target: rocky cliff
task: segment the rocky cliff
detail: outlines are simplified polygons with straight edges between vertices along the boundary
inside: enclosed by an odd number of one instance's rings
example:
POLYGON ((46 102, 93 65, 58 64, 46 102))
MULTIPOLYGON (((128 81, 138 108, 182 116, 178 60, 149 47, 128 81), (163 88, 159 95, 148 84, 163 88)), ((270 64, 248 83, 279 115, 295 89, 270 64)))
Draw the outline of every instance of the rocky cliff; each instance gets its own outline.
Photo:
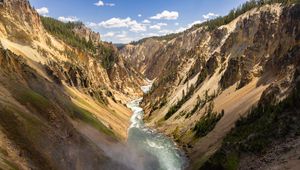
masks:
POLYGON ((136 163, 129 159, 119 159, 128 153, 123 143, 126 138, 131 112, 123 105, 128 101, 142 94, 139 86, 144 83, 143 76, 133 69, 128 67, 128 63, 119 55, 116 48, 111 44, 100 42, 100 36, 83 26, 68 29, 68 23, 64 23, 51 19, 47 20, 39 16, 37 12, 32 8, 27 0, 6 0, 0 6, 0 72, 1 76, 0 87, 0 169, 97 169, 101 167, 105 169, 132 169, 136 163))
POLYGON ((98 33, 93 32, 90 28, 87 28, 84 24, 80 23, 79 24, 75 26, 73 30, 76 35, 77 35, 81 38, 85 39, 87 42, 90 41, 94 44, 96 45, 99 44, 101 39, 100 38, 100 34, 98 33))
MULTIPOLYGON (((220 147, 222 140, 234 126, 236 121, 247 114, 250 109, 262 103, 272 104, 277 103, 287 97, 295 86, 297 79, 296 73, 299 67, 299 39, 300 35, 299 4, 285 4, 273 3, 254 7, 247 11, 242 13, 226 24, 212 28, 214 21, 205 23, 173 36, 169 37, 158 37, 148 38, 136 44, 127 45, 122 51, 122 55, 150 79, 155 79, 152 91, 145 96, 143 103, 146 113, 145 118, 149 125, 157 127, 164 133, 168 135, 181 144, 191 158, 191 168, 197 168, 220 147)), ((216 18, 215 22, 220 21, 216 18)))
POLYGON ((223 17, 197 25, 181 33, 160 37, 146 38, 136 43, 128 44, 119 51, 114 45, 100 41, 100 36, 79 23, 63 23, 52 18, 40 17, 27 0, 4 0, 0 7, 0 169, 100 169, 133 169, 139 167, 139 155, 133 155, 123 143, 126 138, 131 113, 123 104, 142 94, 140 86, 146 83, 145 77, 154 81, 152 90, 145 96, 142 104, 145 110, 145 120, 148 126, 152 126, 175 140, 186 153, 190 160, 189 169, 246 169, 267 167, 292 168, 296 167, 299 160, 299 117, 300 29, 300 5, 296 1, 277 3, 282 1, 249 1, 245 5, 223 17))
POLYGON ((1 132, 0 149, 1 147, 0 160, 0 167, 6 169, 69 169, 96 169, 100 163, 102 167, 107 169, 114 168, 127 168, 125 164, 115 160, 106 153, 105 148, 97 147, 97 142, 108 143, 107 148, 112 147, 109 145, 117 145, 118 141, 113 132, 108 126, 97 119, 93 114, 74 103, 69 95, 61 84, 55 84, 41 76, 27 64, 26 60, 8 50, 1 49, 0 57, 1 73, 0 122, 1 132), (97 140, 87 134, 84 130, 87 128, 96 129, 97 133, 95 135, 102 135, 101 140, 97 140))

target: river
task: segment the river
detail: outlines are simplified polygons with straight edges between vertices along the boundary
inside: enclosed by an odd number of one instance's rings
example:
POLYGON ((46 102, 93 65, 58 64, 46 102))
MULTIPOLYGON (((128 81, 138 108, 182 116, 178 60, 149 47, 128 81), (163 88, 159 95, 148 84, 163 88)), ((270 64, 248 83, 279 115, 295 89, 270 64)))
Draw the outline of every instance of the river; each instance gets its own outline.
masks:
MULTIPOLYGON (((143 98, 139 98, 139 99, 132 101, 127 104, 127 107, 131 109, 133 113, 131 119, 131 125, 128 131, 128 145, 136 151, 140 156, 145 158, 145 162, 144 167, 145 170, 179 170, 184 169, 185 158, 182 152, 177 148, 175 143, 170 139, 162 134, 144 125, 143 118, 144 113, 143 109, 139 106, 143 98), (150 158, 152 160, 146 160, 150 158)), ((151 88, 152 84, 148 84, 150 85, 140 87, 146 94, 151 88)))

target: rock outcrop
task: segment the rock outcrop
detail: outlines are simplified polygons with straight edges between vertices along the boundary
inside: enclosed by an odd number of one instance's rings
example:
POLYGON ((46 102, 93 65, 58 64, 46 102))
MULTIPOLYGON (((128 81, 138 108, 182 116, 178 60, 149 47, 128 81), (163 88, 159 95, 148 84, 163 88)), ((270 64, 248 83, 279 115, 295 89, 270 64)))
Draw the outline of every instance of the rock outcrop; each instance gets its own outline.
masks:
POLYGON ((100 38, 100 34, 92 31, 89 27, 88 29, 84 24, 78 24, 78 26, 77 24, 73 30, 76 35, 77 35, 81 38, 85 39, 87 42, 90 41, 94 44, 97 45, 99 44, 101 40, 100 38))
POLYGON ((142 94, 140 87, 145 81, 141 74, 129 67, 122 57, 118 55, 117 49, 111 44, 101 42, 99 34, 93 32, 82 25, 66 32, 75 39, 73 44, 46 30, 37 12, 32 8, 27 0, 6 0, 0 7, 0 91, 0 135, 4 137, 0 139, 0 169, 125 169, 132 169, 135 163, 131 160, 117 159, 128 152, 123 144, 126 138, 131 112, 124 104, 142 94), (73 45, 78 41, 88 44, 91 49, 73 45))
MULTIPOLYGON (((208 23, 192 27, 184 32, 168 36, 147 38, 125 46, 120 51, 110 43, 101 42, 99 34, 94 32, 79 22, 70 30, 58 30, 68 32, 67 38, 74 38, 67 41, 47 28, 36 11, 32 8, 27 0, 5 0, 0 2, 0 169, 100 169, 133 169, 137 159, 127 158, 128 150, 122 143, 126 138, 131 112, 125 107, 125 103, 141 95, 140 86, 146 83, 145 77, 154 81, 152 90, 144 96, 142 105, 145 110, 145 122, 150 126, 154 126, 160 131, 173 138, 186 152, 190 159, 190 168, 198 169, 204 162, 222 146, 222 141, 235 125, 237 121, 258 105, 264 111, 270 105, 274 106, 291 94, 299 82, 300 64, 300 4, 282 4, 276 3, 261 5, 244 12, 224 25, 214 27, 208 23)), ((294 113, 287 109, 282 120, 294 113)), ((245 141, 251 141, 257 134, 250 134, 245 141)), ((240 163, 250 165, 246 160, 252 158, 246 157, 240 163)))
POLYGON ((63 90, 62 86, 46 80, 28 65, 26 61, 21 57, 14 54, 8 50, 0 49, 0 64, 1 68, 0 73, 1 77, 0 90, 1 94, 0 99, 0 130, 13 145, 9 146, 1 139, 0 167, 29 169, 95 169, 99 168, 99 164, 105 169, 123 168, 127 169, 125 165, 111 157, 105 152, 105 148, 97 147, 95 141, 91 142, 91 139, 84 134, 81 130, 90 126, 89 123, 93 126, 98 128, 101 133, 105 134, 102 139, 96 142, 107 143, 109 140, 111 145, 119 145, 116 139, 112 136, 113 132, 92 116, 89 112, 84 110, 73 103, 67 93, 63 90), (20 155, 14 157, 15 152, 20 155), (2 151, 6 153, 2 155, 2 151))
POLYGON ((187 30, 171 37, 148 38, 134 45, 128 45, 121 50, 126 59, 134 65, 150 79, 155 79, 154 86, 151 92, 144 97, 143 105, 146 110, 145 118, 149 125, 159 127, 159 130, 171 136, 185 148, 192 160, 191 167, 197 167, 219 147, 222 140, 240 117, 246 115, 250 109, 265 100, 269 103, 277 103, 289 95, 294 85, 295 77, 293 76, 299 66, 299 54, 295 51, 299 50, 300 23, 299 16, 300 8, 299 4, 286 5, 273 3, 275 4, 254 8, 236 18, 226 25, 220 26, 212 30, 204 25, 187 30), (208 108, 213 108, 214 113, 225 113, 212 130, 202 138, 195 139, 195 124, 210 112, 208 108), (141 54, 140 56, 134 54, 141 54))

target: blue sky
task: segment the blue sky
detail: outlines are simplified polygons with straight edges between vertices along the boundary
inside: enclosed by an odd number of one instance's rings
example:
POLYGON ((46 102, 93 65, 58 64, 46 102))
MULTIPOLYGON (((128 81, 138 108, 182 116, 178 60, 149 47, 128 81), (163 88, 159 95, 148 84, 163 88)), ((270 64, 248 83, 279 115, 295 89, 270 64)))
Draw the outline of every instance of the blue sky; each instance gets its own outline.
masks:
POLYGON ((81 21, 91 28, 95 31, 101 33, 101 39, 107 41, 115 43, 126 43, 146 37, 150 36, 161 35, 182 31, 190 27, 192 24, 201 22, 219 16, 226 15, 231 9, 235 8, 247 0, 101 0, 103 1, 95 0, 29 0, 32 6, 36 8, 41 15, 49 16, 65 22, 70 21, 81 21))

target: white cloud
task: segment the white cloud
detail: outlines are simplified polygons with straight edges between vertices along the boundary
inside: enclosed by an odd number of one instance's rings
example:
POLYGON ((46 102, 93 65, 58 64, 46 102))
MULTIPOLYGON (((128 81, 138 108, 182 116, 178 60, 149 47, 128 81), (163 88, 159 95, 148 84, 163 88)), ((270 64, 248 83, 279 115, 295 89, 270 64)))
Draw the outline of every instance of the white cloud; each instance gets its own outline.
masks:
POLYGON ((205 20, 206 20, 217 17, 220 15, 210 12, 204 15, 202 15, 205 20))
POLYGON ((157 23, 157 25, 162 26, 167 26, 167 23, 157 23))
POLYGON ((98 24, 100 27, 109 28, 120 28, 125 27, 130 29, 130 31, 135 32, 140 32, 145 31, 147 30, 145 25, 142 24, 137 22, 136 20, 132 20, 130 17, 128 17, 124 19, 120 18, 112 18, 108 20, 102 22, 98 24))
POLYGON ((107 3, 104 5, 112 7, 113 6, 115 6, 115 4, 113 3, 107 3))
POLYGON ((167 26, 167 24, 165 23, 158 23, 149 27, 151 29, 160 30, 162 26, 167 26))
POLYGON ((123 31, 119 34, 115 36, 118 38, 126 38, 128 35, 126 31, 123 31))
POLYGON ((97 2, 93 4, 99 7, 104 6, 111 6, 111 7, 116 5, 113 3, 105 3, 101 0, 100 0, 97 2))
POLYGON ((127 17, 129 18, 124 19, 118 18, 112 18, 108 20, 104 21, 103 20, 100 24, 99 22, 99 26, 107 28, 115 28, 128 27, 129 23, 130 21, 131 23, 131 18, 127 17))
POLYGON ((132 41, 140 39, 142 37, 138 37, 136 36, 131 34, 129 35, 127 31, 117 31, 115 32, 108 32, 104 34, 102 34, 103 39, 107 41, 111 41, 119 43, 128 43, 132 41))
POLYGON ((35 10, 41 15, 44 16, 48 14, 49 12, 48 8, 47 7, 43 7, 35 10))
POLYGON ((114 37, 115 35, 115 33, 113 32, 109 32, 103 35, 101 36, 105 38, 108 37, 114 37))
POLYGON ((172 11, 164 10, 163 12, 159 13, 154 16, 150 17, 150 19, 162 19, 171 20, 175 20, 179 17, 179 13, 176 11, 172 11))
POLYGON ((100 0, 100 2, 99 0, 96 4, 95 2, 94 5, 99 6, 104 6, 104 2, 100 0))
POLYGON ((93 22, 90 22, 86 23, 87 26, 91 28, 94 28, 98 26, 98 24, 93 22))
POLYGON ((69 16, 67 17, 61 16, 57 18, 59 19, 57 20, 64 22, 74 22, 79 21, 79 18, 78 18, 74 16, 69 16))
POLYGON ((116 37, 118 40, 118 42, 123 43, 128 43, 137 39, 139 39, 137 37, 129 36, 128 33, 129 32, 124 31, 120 32, 120 33, 116 35, 116 37))
POLYGON ((152 22, 146 19, 142 21, 142 22, 146 24, 150 24, 152 22))
POLYGON ((185 29, 187 29, 193 26, 193 25, 200 24, 210 19, 212 19, 217 17, 220 15, 213 13, 210 12, 204 15, 203 16, 203 20, 199 20, 195 21, 192 23, 188 24, 187 28, 185 29))
POLYGON ((152 29, 159 30, 161 29, 161 26, 157 25, 153 25, 148 28, 152 29))
MULTIPOLYGON (((86 23, 88 26, 94 30, 100 31, 105 30, 102 35, 103 39, 109 41, 121 43, 126 43, 140 39, 146 37, 156 36, 160 36, 168 34, 182 32, 194 25, 202 23, 212 18, 219 16, 219 15, 212 13, 208 13, 203 15, 201 19, 195 21, 189 24, 182 24, 177 21, 166 23, 170 21, 162 21, 164 20, 158 21, 151 20, 148 18, 141 21, 135 20, 129 17, 121 18, 116 17, 105 20, 99 23, 94 22, 90 22, 86 23), (167 27, 169 24, 172 28, 167 27)), ((168 11, 168 12, 163 11, 163 12, 157 15, 149 18, 153 19, 177 19, 179 16, 179 14, 175 16, 167 15, 173 12, 168 11)), ((143 14, 138 14, 137 17, 143 17, 143 14)), ((105 7, 105 2, 104 5, 105 7)))
POLYGON ((134 20, 130 23, 130 31, 137 32, 142 32, 147 30, 146 26, 142 24, 138 23, 134 20))

